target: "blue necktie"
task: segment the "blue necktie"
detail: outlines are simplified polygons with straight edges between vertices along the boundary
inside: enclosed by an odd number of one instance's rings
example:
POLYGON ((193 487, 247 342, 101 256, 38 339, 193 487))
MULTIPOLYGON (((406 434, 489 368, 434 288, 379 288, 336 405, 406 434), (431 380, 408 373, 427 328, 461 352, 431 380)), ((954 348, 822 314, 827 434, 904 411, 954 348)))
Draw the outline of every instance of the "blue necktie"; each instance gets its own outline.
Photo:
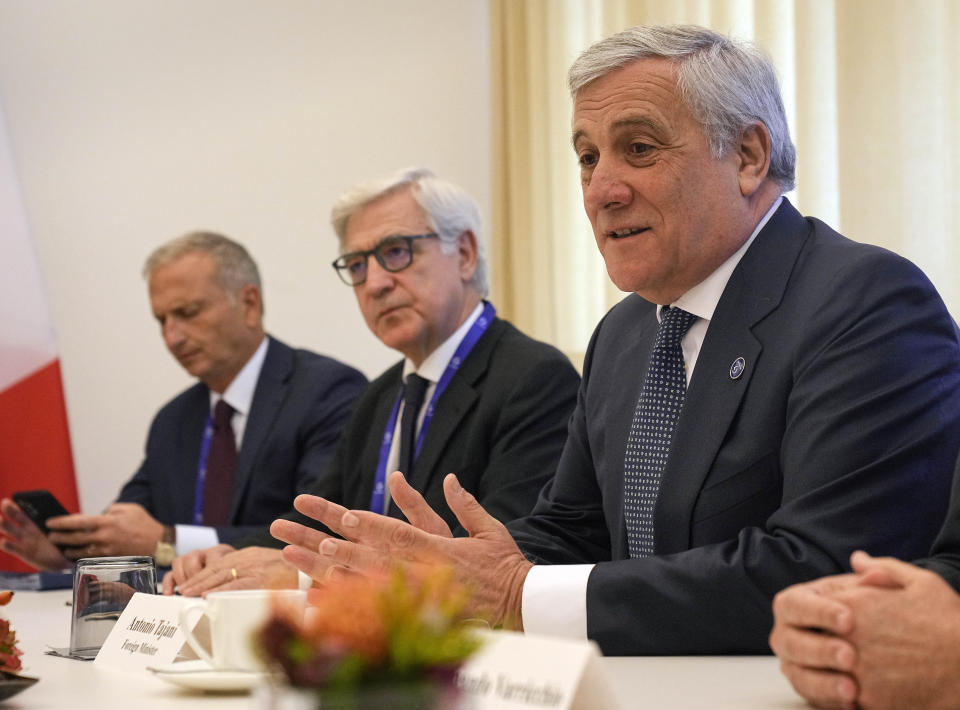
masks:
POLYGON ((674 428, 681 412, 686 390, 686 382, 681 340, 697 317, 678 308, 664 307, 661 311, 661 321, 628 438, 624 466, 624 510, 630 558, 654 555, 654 513, 660 486, 661 476, 669 455, 674 428))

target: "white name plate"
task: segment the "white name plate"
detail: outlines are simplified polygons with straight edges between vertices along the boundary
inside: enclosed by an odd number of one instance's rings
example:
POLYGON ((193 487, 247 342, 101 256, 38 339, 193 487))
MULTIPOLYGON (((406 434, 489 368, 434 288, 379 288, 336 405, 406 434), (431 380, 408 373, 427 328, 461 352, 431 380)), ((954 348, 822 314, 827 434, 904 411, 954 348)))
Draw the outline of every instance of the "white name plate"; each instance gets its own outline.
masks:
POLYGON ((173 662, 184 643, 184 635, 179 624, 179 611, 181 606, 193 600, 189 598, 136 593, 130 600, 102 646, 94 662, 103 666, 119 670, 145 672, 148 667, 163 666, 173 662))
POLYGON ((515 710, 535 708, 557 710, 617 710, 620 706, 600 664, 600 653, 595 643, 547 636, 539 636, 500 631, 481 633, 485 644, 458 672, 457 683, 468 702, 470 710, 515 710))

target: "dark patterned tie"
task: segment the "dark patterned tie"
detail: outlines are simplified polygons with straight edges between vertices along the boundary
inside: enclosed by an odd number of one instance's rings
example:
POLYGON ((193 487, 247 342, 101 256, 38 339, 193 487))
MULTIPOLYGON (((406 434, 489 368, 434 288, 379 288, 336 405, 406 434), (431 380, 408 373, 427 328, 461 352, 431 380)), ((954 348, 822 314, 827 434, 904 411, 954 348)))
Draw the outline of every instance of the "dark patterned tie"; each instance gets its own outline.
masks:
POLYGON ((400 437, 400 449, 398 463, 398 468, 409 481, 414 466, 416 425, 419 413, 423 403, 426 391, 430 381, 415 374, 410 374, 407 378, 403 393, 404 399, 404 406, 401 420, 400 437))
POLYGON ((624 510, 630 558, 654 555, 654 515, 662 473, 669 455, 673 432, 681 411, 686 391, 686 382, 681 340, 697 316, 677 308, 663 307, 661 311, 661 321, 628 438, 625 458, 624 487, 624 510))
POLYGON ((232 496, 237 457, 236 445, 231 420, 234 409, 221 398, 214 407, 213 432, 207 463, 204 484, 203 519, 205 525, 214 526, 225 525, 228 521, 232 496))

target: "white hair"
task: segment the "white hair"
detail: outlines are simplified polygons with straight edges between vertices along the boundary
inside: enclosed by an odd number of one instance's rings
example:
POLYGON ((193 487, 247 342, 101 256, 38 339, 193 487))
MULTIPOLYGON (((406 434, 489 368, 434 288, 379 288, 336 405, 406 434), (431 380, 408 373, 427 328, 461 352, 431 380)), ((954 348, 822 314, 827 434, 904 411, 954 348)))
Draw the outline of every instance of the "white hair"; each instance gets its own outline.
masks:
POLYGON ((471 283, 483 297, 489 292, 487 277, 488 269, 480 231, 481 221, 479 208, 471 196, 458 186, 435 175, 431 170, 424 168, 409 168, 387 176, 358 183, 344 191, 335 202, 331 210, 331 223, 342 246, 345 240, 347 222, 353 214, 372 202, 400 190, 409 188, 414 199, 424 211, 431 229, 438 234, 446 253, 452 253, 456 248, 459 236, 466 231, 471 231, 476 237, 478 251, 476 268, 471 283))
MULTIPOLYGON (((262 290, 261 280, 257 265, 243 245, 218 233, 203 231, 196 231, 175 238, 157 247, 147 258, 142 269, 142 274, 145 279, 149 279, 156 268, 170 263, 189 253, 198 252, 208 254, 212 259, 216 267, 216 276, 220 285, 231 295, 238 293, 245 285, 252 284, 262 290)), ((263 299, 261 292, 261 308, 263 299)))
POLYGON ((682 100, 704 127, 714 156, 719 160, 738 142, 742 129, 757 121, 764 124, 771 139, 770 176, 786 192, 795 185, 796 152, 790 136, 775 70, 768 56, 754 44, 735 40, 714 31, 694 25, 636 26, 596 42, 578 57, 569 70, 568 85, 573 98, 587 84, 635 60, 647 58, 663 58, 676 62, 678 91, 682 100))

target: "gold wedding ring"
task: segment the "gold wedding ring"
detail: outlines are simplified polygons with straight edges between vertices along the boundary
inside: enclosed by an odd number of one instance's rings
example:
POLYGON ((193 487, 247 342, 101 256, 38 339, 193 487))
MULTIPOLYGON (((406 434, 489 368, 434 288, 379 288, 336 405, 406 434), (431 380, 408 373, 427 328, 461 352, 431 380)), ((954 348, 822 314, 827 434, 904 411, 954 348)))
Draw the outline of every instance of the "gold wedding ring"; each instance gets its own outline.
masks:
POLYGON ((231 568, 230 572, 231 572, 232 577, 235 581, 238 577, 238 573, 236 569, 237 568, 231 568))

